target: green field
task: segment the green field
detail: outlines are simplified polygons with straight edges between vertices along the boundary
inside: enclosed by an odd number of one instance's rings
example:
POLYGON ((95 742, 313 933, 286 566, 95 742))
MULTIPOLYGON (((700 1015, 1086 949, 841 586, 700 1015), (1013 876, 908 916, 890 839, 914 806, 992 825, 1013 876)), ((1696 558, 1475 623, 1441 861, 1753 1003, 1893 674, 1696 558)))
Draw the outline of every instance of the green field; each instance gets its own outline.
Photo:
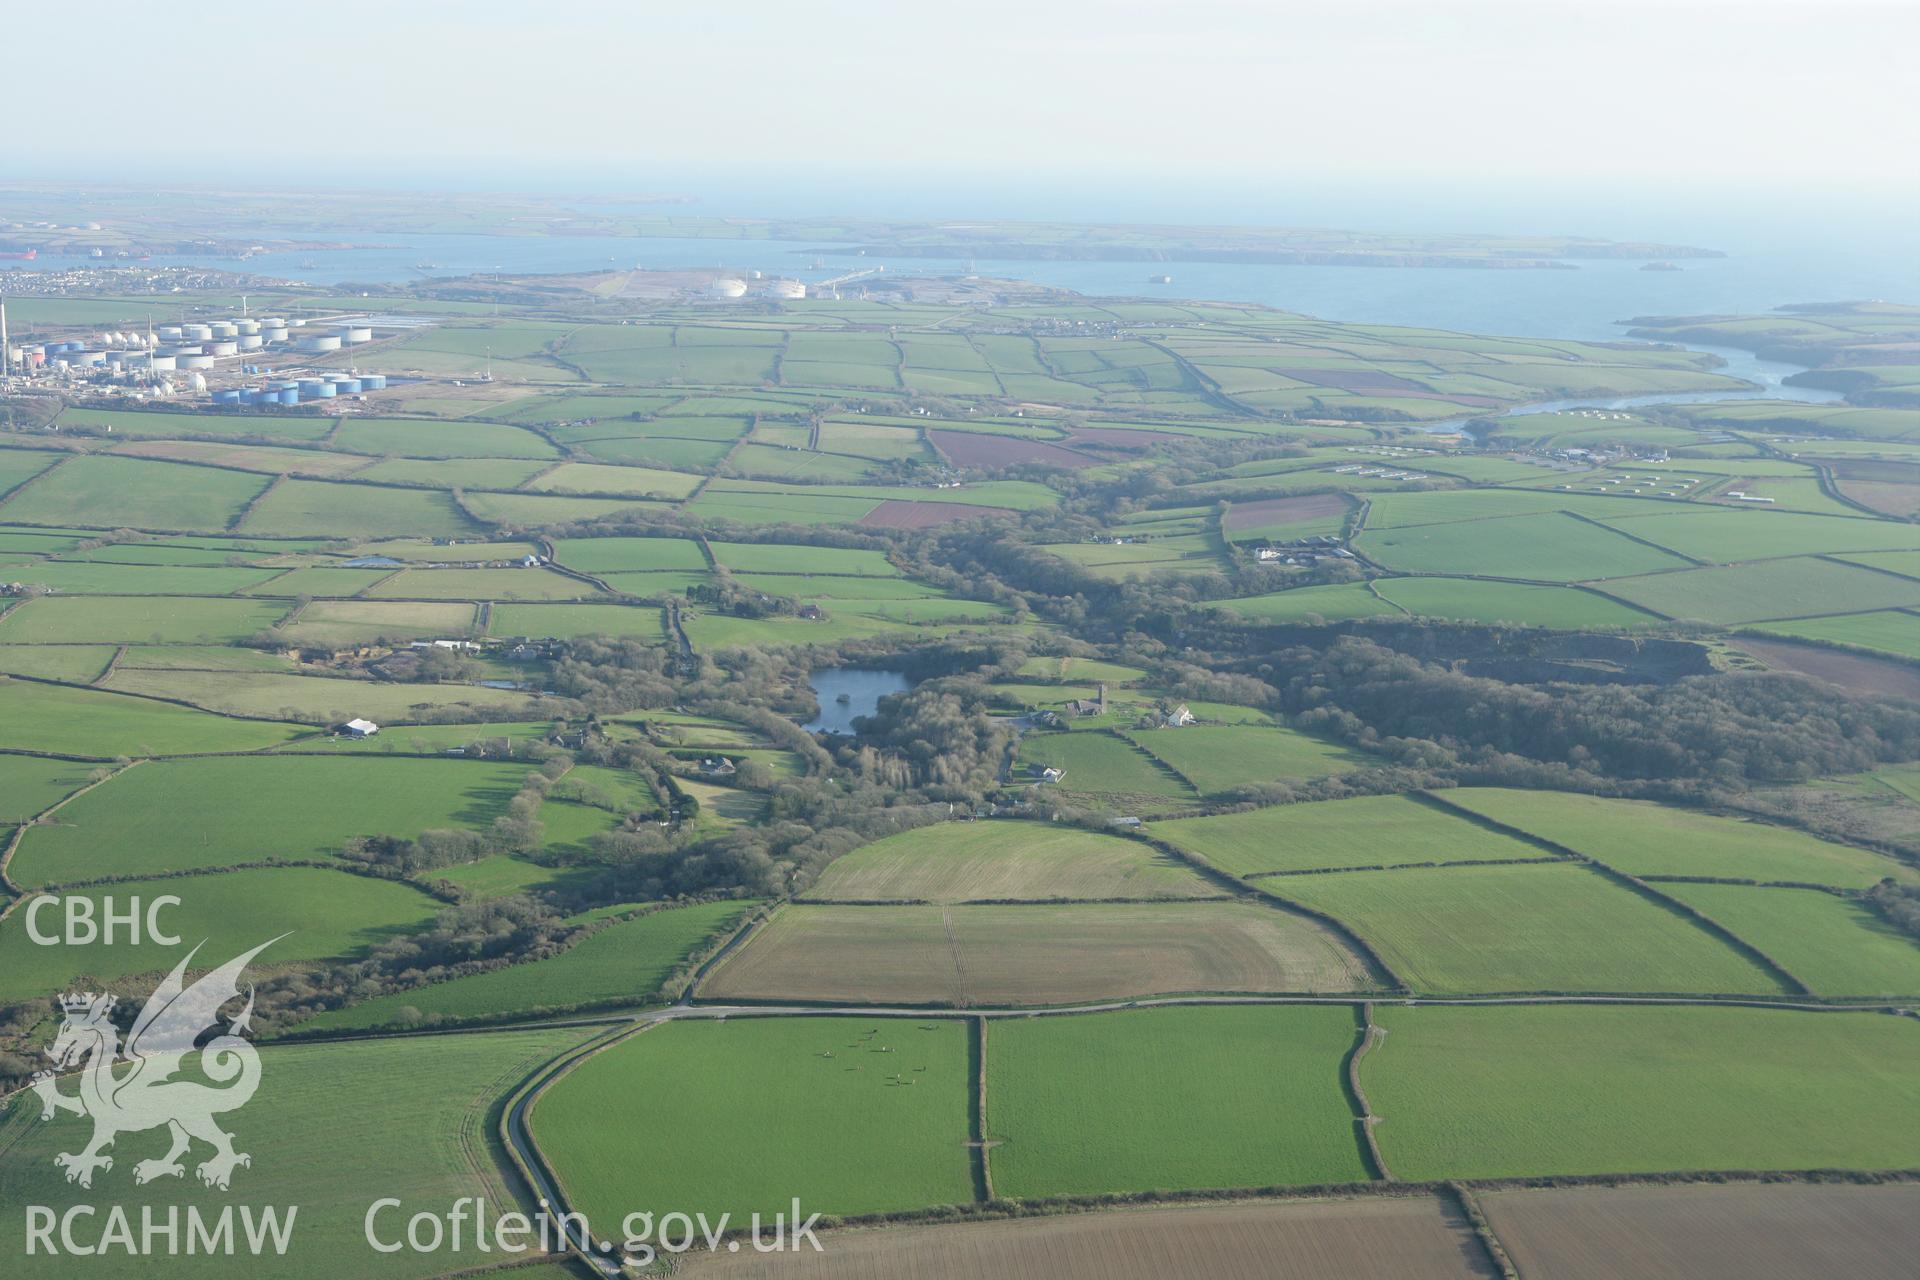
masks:
POLYGON ((832 863, 805 896, 822 901, 917 901, 940 902, 1070 899, 1205 897, 1221 892, 1183 864, 1138 841, 1039 823, 992 821, 942 824, 901 833, 862 847, 832 863))
POLYGON ((1565 629, 1576 629, 1653 626, 1658 620, 1651 615, 1589 591, 1572 588, 1460 579, 1399 578, 1377 580, 1371 584, 1375 593, 1412 616, 1565 629))
POLYGON ((281 631, 290 642, 318 646, 344 646, 386 638, 398 640, 463 637, 475 629, 475 607, 469 603, 377 602, 357 601, 314 601, 303 607, 281 631))
POLYGON ((1734 885, 1673 883, 1660 885, 1661 891, 1698 909, 1772 957, 1821 996, 1911 996, 1920 992, 1920 943, 1902 933, 1866 904, 1817 890, 1762 888, 1734 885))
POLYGON ((25 601, 0 618, 0 644, 73 643, 138 643, 171 644, 221 643, 242 639, 276 624, 289 609, 285 602, 184 597, 136 596, 48 596, 25 601))
MULTIPOLYGON (((0 757, 0 825, 24 822, 88 783, 94 767, 83 763, 9 755, 0 757)), ((18 874, 16 861, 14 875, 18 874)))
POLYGON ((55 687, 18 680, 0 680, 0 747, 54 752, 100 758, 207 751, 248 751, 273 746, 310 730, 305 726, 224 718, 186 707, 105 692, 55 687))
MULTIPOLYGON (((493 1107, 499 1096, 588 1034, 577 1028, 307 1047, 267 1046, 261 1052, 261 1085, 249 1106, 222 1120, 253 1164, 234 1172, 231 1195, 237 1203, 298 1209, 288 1254, 271 1262, 273 1275, 308 1280, 350 1275, 378 1280, 423 1280, 446 1273, 450 1261, 488 1258, 470 1250, 462 1254, 378 1253, 366 1243, 364 1222, 370 1203, 381 1196, 399 1197, 407 1207, 377 1219, 382 1242, 404 1238, 407 1216, 431 1204, 442 1211, 460 1197, 482 1196, 494 1214, 522 1207, 494 1132, 493 1107)), ((185 1177, 136 1186, 131 1166, 167 1150, 162 1132, 126 1133, 112 1149, 116 1164, 87 1191, 67 1183, 52 1160, 56 1152, 77 1150, 85 1130, 71 1117, 43 1125, 38 1100, 24 1092, 0 1121, 0 1202, 65 1207, 110 1199, 128 1212, 138 1240, 141 1206, 179 1206, 213 1219, 228 1201, 202 1188, 191 1169, 210 1149, 197 1143, 185 1177)), ((183 1217, 180 1256, 116 1257, 116 1271, 164 1280, 237 1280, 262 1274, 263 1261, 246 1253, 187 1256, 183 1217)), ((57 1278, 75 1273, 71 1257, 26 1256, 23 1213, 0 1214, 0 1248, 10 1257, 10 1276, 57 1278)), ((541 1272, 513 1271, 516 1280, 541 1272)))
POLYGON ((1044 765, 1066 771, 1057 785, 1063 790, 1081 794, 1166 800, 1189 799, 1195 794, 1189 786, 1125 738, 1099 732, 1026 734, 1021 740, 1019 758, 1023 765, 1044 765))
POLYGON ((28 524, 65 525, 78 521, 95 528, 216 531, 227 529, 269 482, 264 476, 181 464, 97 455, 75 457, 0 502, 0 519, 28 524))
POLYGON ((1569 848, 1631 875, 1677 875, 1825 884, 1863 889, 1888 876, 1920 881, 1920 873, 1885 856, 1809 836, 1793 829, 1671 806, 1566 793, 1495 788, 1457 788, 1440 793, 1447 801, 1569 848))
POLYGON ((255 502, 239 526, 247 533, 281 536, 363 536, 370 530, 401 537, 457 537, 478 533, 478 527, 445 492, 304 480, 285 480, 255 502))
POLYGON ((475 761, 423 759, 316 759, 306 755, 152 761, 129 769, 62 808, 56 823, 28 829, 9 869, 13 879, 26 886, 276 860, 332 857, 352 836, 412 836, 428 828, 484 828, 500 815, 526 775, 525 766, 475 761), (162 812, 178 815, 174 821, 155 822, 162 812))
POLYGON ((1920 1165, 1920 1129, 1891 1121, 1920 1109, 1920 1029, 1908 1019, 1868 1013, 1815 1013, 1703 1007, 1602 1007, 1381 1008, 1375 1014, 1389 1035, 1361 1064, 1361 1082, 1381 1123, 1377 1133, 1388 1167, 1403 1180, 1730 1169, 1911 1168, 1920 1165))
POLYGON ((512 426, 468 420, 456 423, 420 419, 367 418, 343 420, 331 440, 335 447, 355 453, 423 458, 553 458, 557 451, 535 433, 512 426))
POLYGON ((1562 863, 1502 866, 1470 866, 1298 876, 1266 883, 1275 893, 1338 918, 1374 947, 1415 991, 1439 994, 1554 991, 1778 993, 1779 985, 1755 964, 1698 925, 1583 866, 1562 863))
POLYGON ((1768 634, 1808 639, 1874 650, 1904 658, 1920 659, 1920 615, 1905 610, 1888 610, 1803 620, 1760 624, 1753 629, 1768 634))
POLYGON ((1390 569, 1419 573, 1450 573, 1562 583, 1612 578, 1687 567, 1685 560, 1559 511, 1499 519, 1480 519, 1386 530, 1370 528, 1354 540, 1354 547, 1390 569))
POLYGON ((1358 618, 1403 616, 1402 611, 1374 593, 1366 583, 1345 583, 1334 585, 1314 586, 1221 602, 1215 607, 1254 622, 1297 623, 1337 622, 1358 618))
POLYGON ((1352 1007, 1338 1006, 1174 1008, 991 1022, 986 1030, 987 1116, 995 1194, 1022 1198, 1140 1191, 1358 1182, 1368 1177, 1341 1078, 1344 1058, 1358 1036, 1352 1007))
POLYGON ((518 636, 572 638, 590 635, 604 635, 656 643, 664 638, 664 621, 660 608, 632 607, 613 604, 533 604, 517 603, 496 605, 491 611, 490 634, 497 637, 518 636))
MULTIPOLYGON (((1202 793, 1219 792, 1250 784, 1321 777, 1363 767, 1373 762, 1362 753, 1288 729, 1248 725, 1191 725, 1129 732, 1125 737, 1195 784, 1202 793)), ((1063 784, 1072 787, 1078 780, 1070 777, 1063 784)))
POLYGON ((676 966, 707 939, 728 929, 751 908, 750 902, 720 901, 660 911, 609 925, 550 959, 510 966, 387 995, 324 1014, 301 1025, 301 1031, 404 1027, 533 1016, 570 1009, 650 1002, 676 966))
POLYGON ((104 687, 118 691, 181 699, 222 714, 268 719, 303 720, 313 725, 333 726, 359 716, 384 724, 435 718, 480 720, 518 718, 534 713, 534 699, 520 692, 471 685, 408 683, 262 672, 170 672, 139 670, 117 670, 104 687))
POLYGON ((1671 617, 1725 624, 1825 614, 1853 613, 1920 604, 1920 581, 1824 560, 1795 558, 1642 577, 1608 583, 1608 590, 1638 604, 1671 617))
POLYGON ((704 573, 708 566, 697 542, 687 539, 638 537, 608 537, 591 539, 557 539, 555 543, 555 561, 579 572, 598 575, 607 573, 674 570, 704 573))
MULTIPOLYGON (((226 871, 214 874, 124 881, 64 895, 92 899, 101 918, 100 899, 114 895, 123 910, 128 897, 178 896, 181 905, 162 912, 163 925, 190 946, 204 941, 203 958, 216 964, 285 933, 257 962, 257 967, 272 968, 351 954, 425 925, 443 904, 407 884, 322 869, 293 867, 226 871)), ((24 906, 0 924, 0 1000, 42 999, 81 979, 110 983, 171 968, 182 955, 178 947, 153 945, 144 933, 138 946, 116 937, 113 944, 36 946, 27 934, 24 906)), ((41 931, 57 930, 56 917, 42 914, 41 931)))
MULTIPOLYGON (((1444 812, 1406 796, 1387 795, 1277 806, 1224 815, 1151 824, 1151 833, 1197 855, 1222 870, 1241 876, 1273 872, 1480 860, 1548 857, 1545 851, 1444 812)), ((1284 894, 1292 878, 1273 887, 1284 894)))
POLYGON ((967 1148, 971 1090, 965 1027, 954 1020, 848 1018, 696 1019, 655 1027, 587 1060, 546 1092, 532 1110, 531 1127, 573 1204, 592 1221, 615 1221, 636 1210, 748 1214, 790 1209, 796 1195, 809 1213, 856 1214, 970 1202, 973 1196, 967 1148), (647 1134, 650 1159, 633 1159, 635 1134, 647 1134))

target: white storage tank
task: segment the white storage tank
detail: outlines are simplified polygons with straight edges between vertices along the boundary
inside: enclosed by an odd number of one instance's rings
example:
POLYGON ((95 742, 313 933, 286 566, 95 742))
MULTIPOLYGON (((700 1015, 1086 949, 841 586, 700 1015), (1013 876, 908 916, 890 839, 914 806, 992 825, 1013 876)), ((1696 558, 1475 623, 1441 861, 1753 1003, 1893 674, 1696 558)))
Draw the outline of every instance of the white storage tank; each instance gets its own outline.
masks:
POLYGON ((715 280, 709 288, 714 296, 722 298, 740 298, 746 296, 747 284, 745 280, 735 277, 722 277, 715 280))
POLYGON ((177 367, 177 356, 170 355, 155 355, 148 358, 147 367, 155 372, 173 372, 177 367))
POLYGON ((156 331, 159 338, 175 342, 180 341, 184 336, 181 326, 160 326, 156 331))
POLYGON ((211 323, 208 327, 211 332, 210 336, 217 339, 224 339, 236 337, 239 331, 236 323, 223 321, 211 323))
POLYGON ((306 352, 329 352, 341 350, 342 338, 336 335, 312 335, 300 338, 296 344, 297 349, 306 352))
POLYGON ((357 344, 371 341, 373 337, 373 331, 370 327, 358 326, 347 326, 340 329, 341 336, 346 343, 357 344))
POLYGON ((264 345, 265 339, 257 333, 253 334, 243 335, 236 341, 240 350, 247 351, 261 349, 264 345))
POLYGON ((203 370, 213 368, 215 359, 209 355, 186 355, 178 358, 178 368, 185 370, 203 370))
POLYGON ((231 356, 237 354, 238 348, 238 339, 233 339, 213 341, 208 348, 209 354, 216 357, 225 356, 231 356))
POLYGON ((189 341, 206 341, 211 339, 213 335, 211 326, 203 324, 189 324, 181 326, 180 331, 181 336, 189 341))
POLYGON ((233 322, 238 336, 248 336, 257 334, 262 327, 259 321, 248 319, 242 319, 233 322))
POLYGON ((796 280, 781 279, 773 283, 770 290, 772 296, 778 299, 789 300, 797 300, 804 299, 807 295, 807 288, 805 284, 796 280))
POLYGON ((268 343, 284 342, 288 340, 288 330, 284 327, 263 327, 260 336, 268 343))

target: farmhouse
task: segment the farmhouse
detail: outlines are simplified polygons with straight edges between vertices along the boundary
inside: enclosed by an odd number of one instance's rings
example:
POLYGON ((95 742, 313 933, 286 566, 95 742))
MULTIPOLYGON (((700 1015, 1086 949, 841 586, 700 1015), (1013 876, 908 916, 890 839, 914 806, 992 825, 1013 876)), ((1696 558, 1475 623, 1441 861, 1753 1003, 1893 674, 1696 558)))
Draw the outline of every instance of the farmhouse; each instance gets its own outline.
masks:
POLYGON ((1065 770, 1059 768, 1036 764, 1030 767, 1031 775, 1040 783, 1059 783, 1064 777, 1065 770))
POLYGON ((1180 704, 1164 714, 1162 721, 1163 727, 1181 727, 1194 724, 1196 719, 1186 704, 1180 704))
POLYGON ((701 760, 699 767, 702 774, 709 777, 731 777, 737 773, 737 768, 731 760, 725 757, 709 757, 701 760))
POLYGON ((341 732, 351 738, 364 738, 371 737, 379 731, 379 726, 374 722, 361 718, 356 718, 346 722, 341 728, 341 732))

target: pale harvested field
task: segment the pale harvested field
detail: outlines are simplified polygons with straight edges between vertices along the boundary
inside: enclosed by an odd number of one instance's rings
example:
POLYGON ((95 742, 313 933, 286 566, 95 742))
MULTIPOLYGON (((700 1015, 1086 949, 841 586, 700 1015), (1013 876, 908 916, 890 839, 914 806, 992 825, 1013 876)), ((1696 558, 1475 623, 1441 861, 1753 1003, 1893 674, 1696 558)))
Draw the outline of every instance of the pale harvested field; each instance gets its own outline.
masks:
POLYGON ((1855 1186, 1778 1184, 1604 1187, 1483 1193, 1480 1198, 1485 1213, 1522 1274, 1532 1280, 1818 1280, 1843 1276, 1853 1280, 1912 1280, 1920 1253, 1920 1185, 1855 1186))
POLYGON ((1222 896, 1223 891, 1183 863, 1141 842, 1076 828, 1033 822, 946 823, 904 832, 857 849, 832 863, 805 896, 822 901, 923 901, 933 903, 1033 899, 1194 898, 1222 896))
POLYGON ((1330 1277, 1391 1277, 1395 1280, 1466 1280, 1494 1275, 1467 1225, 1431 1196, 1117 1210, 1033 1219, 822 1233, 822 1253, 688 1255, 685 1271, 699 1280, 981 1280, 1158 1280, 1177 1276, 1227 1280, 1325 1280, 1330 1277))
POLYGON ((1002 1004, 1055 1004, 1194 992, 1351 992, 1366 982, 1365 966, 1317 923, 1263 906, 1239 901, 1155 903, 987 906, 788 906, 711 974, 698 991, 701 998, 879 1003, 1002 1004))

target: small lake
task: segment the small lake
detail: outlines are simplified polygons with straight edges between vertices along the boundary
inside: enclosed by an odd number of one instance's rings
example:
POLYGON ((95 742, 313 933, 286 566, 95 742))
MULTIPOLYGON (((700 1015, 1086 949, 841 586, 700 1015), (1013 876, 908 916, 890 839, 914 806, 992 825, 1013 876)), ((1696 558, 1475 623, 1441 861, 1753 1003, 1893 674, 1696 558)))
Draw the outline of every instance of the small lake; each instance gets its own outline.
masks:
POLYGON ((844 667, 815 670, 808 681, 820 704, 819 715, 800 726, 809 733, 824 731, 851 734, 854 718, 873 714, 881 697, 912 688, 912 682, 902 673, 885 670, 844 667))

